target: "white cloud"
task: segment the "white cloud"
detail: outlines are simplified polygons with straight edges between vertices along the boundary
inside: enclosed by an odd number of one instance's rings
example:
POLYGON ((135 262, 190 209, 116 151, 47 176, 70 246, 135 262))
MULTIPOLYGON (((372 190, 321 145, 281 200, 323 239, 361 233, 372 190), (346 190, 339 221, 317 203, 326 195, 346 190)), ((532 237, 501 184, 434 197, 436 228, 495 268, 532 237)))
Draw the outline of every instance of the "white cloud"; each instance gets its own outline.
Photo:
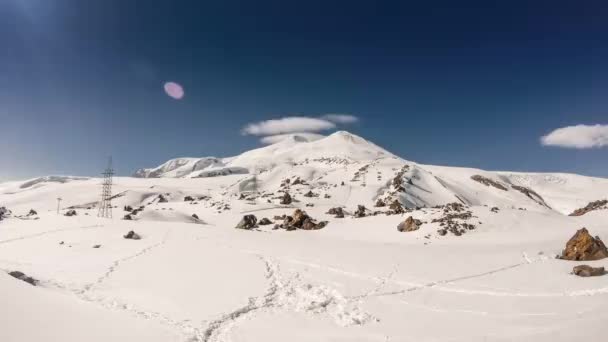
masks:
POLYGON ((330 121, 324 119, 307 117, 284 117, 284 118, 268 120, 249 124, 242 129, 242 134, 247 135, 256 135, 260 136, 271 135, 275 135, 288 133, 305 132, 317 132, 332 129, 336 127, 336 124, 330 121))
POLYGON ((352 115, 346 114, 326 114, 321 117, 321 118, 335 123, 342 124, 349 124, 354 123, 359 121, 358 117, 352 115))
POLYGON ((317 140, 326 136, 314 133, 293 133, 291 134, 284 134, 268 136, 261 138, 260 141, 263 144, 267 144, 267 145, 276 143, 284 140, 288 138, 293 136, 297 139, 301 139, 303 141, 308 141, 308 142, 317 140))
POLYGON ((541 144, 547 146, 555 146, 569 148, 576 148, 580 149, 605 147, 608 146, 608 125, 603 125, 598 124, 594 125, 582 125, 570 126, 559 128, 542 137, 541 138, 541 144))

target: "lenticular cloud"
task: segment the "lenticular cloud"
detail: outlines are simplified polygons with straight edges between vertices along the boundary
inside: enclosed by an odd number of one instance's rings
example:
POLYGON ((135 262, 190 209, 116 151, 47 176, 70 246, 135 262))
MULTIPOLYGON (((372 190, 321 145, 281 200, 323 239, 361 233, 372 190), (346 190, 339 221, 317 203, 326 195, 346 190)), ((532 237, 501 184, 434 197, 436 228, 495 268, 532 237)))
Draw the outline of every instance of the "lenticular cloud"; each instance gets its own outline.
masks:
POLYGON ((175 82, 168 82, 164 84, 164 89, 167 95, 175 99, 179 100, 183 98, 184 96, 184 92, 183 87, 179 84, 175 82))

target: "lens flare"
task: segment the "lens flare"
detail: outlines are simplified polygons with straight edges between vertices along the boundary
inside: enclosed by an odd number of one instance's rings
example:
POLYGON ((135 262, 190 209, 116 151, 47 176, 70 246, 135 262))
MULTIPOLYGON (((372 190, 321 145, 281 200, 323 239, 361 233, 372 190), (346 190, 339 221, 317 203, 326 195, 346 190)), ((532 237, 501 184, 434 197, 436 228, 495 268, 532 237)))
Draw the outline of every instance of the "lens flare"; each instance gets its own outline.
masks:
POLYGON ((184 96, 184 92, 183 87, 179 84, 175 82, 168 82, 164 84, 164 89, 167 95, 177 100, 181 100, 184 96))

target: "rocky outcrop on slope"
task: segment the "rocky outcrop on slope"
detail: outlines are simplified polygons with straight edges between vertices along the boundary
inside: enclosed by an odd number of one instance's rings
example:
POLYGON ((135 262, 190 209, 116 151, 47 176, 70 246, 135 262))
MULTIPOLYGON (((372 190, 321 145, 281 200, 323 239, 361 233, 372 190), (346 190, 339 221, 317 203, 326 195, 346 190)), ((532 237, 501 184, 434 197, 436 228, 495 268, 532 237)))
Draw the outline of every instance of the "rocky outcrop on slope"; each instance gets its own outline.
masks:
POLYGON ((602 240, 597 235, 594 239, 585 227, 576 232, 574 236, 567 242, 566 247, 563 251, 560 258, 566 260, 586 261, 603 259, 608 257, 608 250, 602 240))
POLYGON ((327 225, 328 221, 322 221, 318 222, 308 215, 306 212, 296 208, 292 216, 285 216, 283 223, 278 227, 286 230, 291 231, 298 229, 305 230, 318 230, 323 228, 327 225))
POLYGON ((437 231, 439 235, 443 236, 449 233, 451 233, 456 236, 464 235, 467 231, 476 229, 475 225, 468 223, 467 221, 473 218, 472 212, 467 209, 462 203, 454 202, 438 208, 443 208, 443 213, 441 217, 431 221, 434 223, 439 223, 441 228, 437 231))
POLYGON ((386 206, 385 202, 381 199, 380 198, 376 201, 375 206, 376 207, 384 207, 386 206))
POLYGON ((405 208, 404 208, 398 200, 395 200, 390 204, 389 209, 390 210, 389 214, 401 214, 406 212, 405 208))
POLYGON ((508 191, 508 189, 502 184, 489 178, 479 175, 474 175, 470 177, 472 178, 471 179, 487 186, 491 186, 504 191, 508 191))
POLYGON ((590 202, 587 206, 577 209, 572 213, 568 216, 581 216, 587 213, 595 210, 599 210, 608 209, 608 200, 600 200, 596 201, 590 202))
POLYGON ((588 265, 578 265, 580 266, 575 266, 573 269, 572 274, 582 277, 601 276, 605 274, 606 274, 605 268, 603 267, 592 267, 588 265))
POLYGON ((516 190, 521 192, 529 198, 541 205, 550 209, 550 207, 549 207, 541 196, 533 190, 529 188, 522 186, 512 185, 512 188, 516 190))
POLYGON ((415 219, 411 216, 409 216, 406 220, 400 223, 397 228, 399 232, 409 232, 418 230, 422 224, 421 220, 415 219))

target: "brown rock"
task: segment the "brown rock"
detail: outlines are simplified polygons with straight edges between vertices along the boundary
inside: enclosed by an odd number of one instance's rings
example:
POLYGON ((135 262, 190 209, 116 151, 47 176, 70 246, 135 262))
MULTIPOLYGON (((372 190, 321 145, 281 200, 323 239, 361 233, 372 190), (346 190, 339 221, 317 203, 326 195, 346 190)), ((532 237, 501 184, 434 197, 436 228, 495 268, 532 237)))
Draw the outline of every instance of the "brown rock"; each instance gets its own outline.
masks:
POLYGON ((375 207, 384 207, 386 205, 384 201, 383 200, 379 198, 376 202, 375 205, 375 207))
POLYGON ((401 232, 408 232, 415 231, 419 229, 421 224, 422 224, 420 220, 415 219, 411 216, 409 216, 406 220, 398 225, 397 229, 401 232))
POLYGON ((599 267, 595 268, 588 265, 578 265, 580 266, 575 266, 573 269, 573 274, 581 277, 600 276, 605 274, 606 273, 604 267, 599 267))
POLYGON ((599 260, 608 257, 608 250, 600 238, 598 237, 593 238, 589 233, 586 228, 582 228, 576 232, 576 233, 567 243, 566 247, 561 255, 561 259, 570 260, 599 260))

